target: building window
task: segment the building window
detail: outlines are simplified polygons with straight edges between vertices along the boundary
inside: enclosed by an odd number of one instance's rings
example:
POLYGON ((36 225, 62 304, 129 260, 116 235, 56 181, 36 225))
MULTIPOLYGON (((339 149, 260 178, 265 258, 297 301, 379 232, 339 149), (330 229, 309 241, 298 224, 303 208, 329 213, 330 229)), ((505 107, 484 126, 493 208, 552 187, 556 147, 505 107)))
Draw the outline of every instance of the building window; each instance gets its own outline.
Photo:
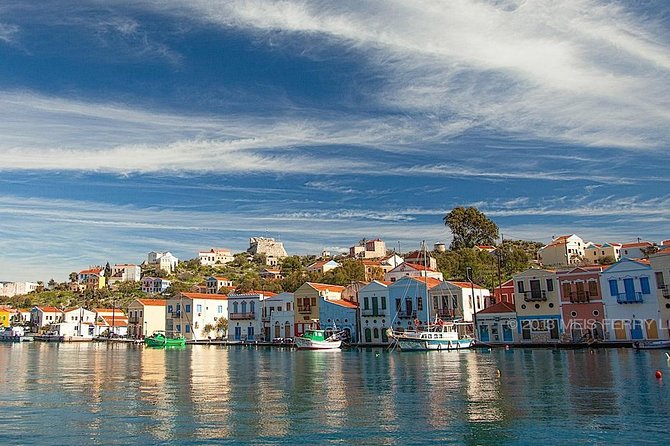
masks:
POLYGON ((664 277, 662 272, 655 272, 655 276, 657 284, 657 288, 659 289, 663 289, 665 288, 664 277))
POLYGON ((199 304, 197 305, 196 306, 196 310, 198 313, 202 312, 202 306, 203 305, 199 304))
POLYGON ((364 310, 368 310, 369 308, 369 299, 366 295, 366 297, 364 297, 364 302, 363 308, 364 310))
POLYGON ((175 327, 175 331, 178 332, 182 331, 181 330, 181 328, 180 324, 177 324, 175 327))
POLYGON ((640 280, 642 294, 650 294, 650 287, 649 278, 647 277, 641 277, 640 280))
POLYGON ((609 282, 610 291, 610 295, 613 297, 618 297, 618 284, 616 279, 610 279, 609 282))
POLYGON ((255 304, 252 300, 249 305, 249 312, 251 313, 255 313, 255 304))
POLYGON ((598 297, 599 295, 597 282, 593 280, 588 282, 589 296, 591 298, 598 297))
POLYGON ((172 305, 168 305, 167 310, 168 313, 172 313, 173 311, 173 307, 172 305))
POLYGON ((525 292, 524 287, 524 282, 522 281, 517 281, 517 292, 519 293, 523 293, 525 292))
POLYGON ((423 309, 423 300, 421 296, 417 297, 417 309, 418 311, 422 311, 423 309))
POLYGON ((381 309, 384 310, 386 309, 386 298, 385 296, 381 296, 380 298, 381 302, 381 309))
POLYGON ((218 305, 217 308, 217 313, 219 313, 219 314, 223 312, 223 307, 222 305, 218 305))
POLYGON ((546 280, 547 291, 550 292, 554 291, 553 280, 549 278, 546 280))
POLYGON ((238 304, 239 303, 235 302, 233 304, 233 313, 237 313, 238 311, 238 304))
POLYGON ((374 328, 373 333, 373 337, 376 339, 380 338, 379 337, 379 330, 378 328, 374 328))
POLYGON ((188 325, 185 325, 185 331, 186 333, 190 333, 190 325, 186 324, 188 325))
POLYGON ((185 307, 185 312, 190 313, 191 311, 191 306, 190 304, 186 304, 185 307))

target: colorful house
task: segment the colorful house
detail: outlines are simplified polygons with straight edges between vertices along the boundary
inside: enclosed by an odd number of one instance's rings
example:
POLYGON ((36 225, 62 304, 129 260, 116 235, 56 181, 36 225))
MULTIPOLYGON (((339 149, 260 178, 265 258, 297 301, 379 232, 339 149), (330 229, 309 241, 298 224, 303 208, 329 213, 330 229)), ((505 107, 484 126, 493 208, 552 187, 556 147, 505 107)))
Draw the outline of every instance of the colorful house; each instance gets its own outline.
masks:
POLYGON ((63 318, 63 312, 58 308, 50 306, 36 306, 31 309, 31 318, 30 320, 32 325, 38 328, 62 322, 63 318))
POLYGON ((232 281, 225 277, 212 276, 206 279, 207 293, 210 294, 227 294, 230 289, 233 285, 232 281))
POLYGON ((601 273, 600 282, 601 287, 604 291, 603 300, 607 322, 607 329, 610 341, 635 341, 647 339, 659 339, 661 335, 657 321, 660 319, 660 312, 659 301, 655 292, 657 287, 653 271, 648 260, 632 260, 624 257, 618 262, 610 266, 601 273))
POLYGON ((3 307, 1 308, 0 309, 0 327, 9 327, 10 325, 10 319, 12 314, 11 309, 3 307))
POLYGON ((345 290, 345 287, 336 285, 308 282, 307 281, 294 292, 294 303, 295 315, 294 336, 301 336, 307 329, 319 327, 321 296, 327 300, 341 300, 342 294, 345 290))
POLYGON ((388 291, 391 321, 393 325, 393 330, 404 329, 412 329, 417 326, 421 326, 433 321, 436 315, 431 313, 429 309, 430 302, 429 297, 429 290, 440 284, 439 280, 428 277, 421 277, 405 276, 388 285, 388 291))
POLYGON ((516 329, 517 321, 517 316, 514 305, 504 301, 477 312, 476 316, 478 329, 478 340, 483 343, 490 344, 508 344, 518 342, 520 336, 516 329))
POLYGON ((228 300, 226 295, 181 292, 179 296, 168 299, 167 303, 165 328, 166 332, 183 335, 187 341, 207 338, 210 334, 205 328, 209 326, 214 327, 220 318, 228 318, 228 300))
POLYGON ((328 299, 324 296, 320 296, 320 305, 319 314, 320 328, 328 331, 337 332, 344 331, 346 334, 346 339, 350 342, 354 343, 358 342, 358 305, 357 303, 341 299, 328 299))
POLYGON ((514 279, 509 279, 493 289, 493 295, 496 303, 504 302, 509 304, 514 307, 514 279))
POLYGON ((283 338, 292 338, 294 331, 295 314, 293 306, 294 298, 294 294, 285 292, 268 298, 263 301, 263 312, 262 317, 264 322, 265 338, 266 341, 283 338))
POLYGON ((361 336, 360 343, 364 345, 385 345, 389 343, 389 339, 386 330, 391 327, 392 315, 389 303, 389 298, 388 283, 375 280, 360 289, 358 294, 360 309, 360 324, 361 336))
POLYGON ((514 300, 517 317, 517 330, 521 337, 520 342, 543 343, 558 342, 563 331, 557 273, 552 270, 531 268, 514 276, 515 290, 514 300))
POLYGON ((561 314, 565 325, 564 329, 572 341, 582 341, 590 338, 597 339, 604 339, 604 328, 605 310, 602 298, 602 291, 600 285, 600 273, 607 267, 601 266, 585 266, 557 272, 557 278, 560 286, 561 314))
POLYGON ((264 300, 277 294, 265 291, 252 291, 247 293, 232 293, 228 294, 228 317, 229 321, 228 326, 228 340, 251 342, 265 340, 265 329, 262 316, 263 310, 264 300))
POLYGON ((135 299, 128 307, 128 336, 135 339, 140 339, 150 335, 157 331, 164 331, 166 318, 166 305, 167 301, 163 299, 135 299))
POLYGON ((486 304, 490 297, 490 293, 488 289, 473 283, 456 281, 443 281, 430 288, 430 294, 432 305, 431 310, 431 319, 434 321, 436 317, 446 320, 460 320, 464 322, 473 322, 473 314, 485 308, 486 304))
POLYGON ((654 273, 656 284, 656 294, 659 304, 659 308, 661 319, 661 337, 670 337, 670 248, 666 248, 653 255, 650 256, 650 264, 654 273))
POLYGON ((167 290, 171 286, 171 281, 163 278, 155 277, 147 277, 142 278, 142 292, 149 294, 161 294, 167 290))
POLYGON ((554 238, 552 242, 539 249, 537 254, 539 262, 545 266, 558 265, 570 265, 579 264, 583 259, 585 254, 584 251, 586 244, 581 238, 574 234, 569 235, 565 235, 554 238))
POLYGON ((390 271, 384 274, 384 282, 394 282, 403 277, 427 277, 436 279, 442 281, 444 275, 440 272, 424 266, 422 265, 405 262, 394 268, 390 271))

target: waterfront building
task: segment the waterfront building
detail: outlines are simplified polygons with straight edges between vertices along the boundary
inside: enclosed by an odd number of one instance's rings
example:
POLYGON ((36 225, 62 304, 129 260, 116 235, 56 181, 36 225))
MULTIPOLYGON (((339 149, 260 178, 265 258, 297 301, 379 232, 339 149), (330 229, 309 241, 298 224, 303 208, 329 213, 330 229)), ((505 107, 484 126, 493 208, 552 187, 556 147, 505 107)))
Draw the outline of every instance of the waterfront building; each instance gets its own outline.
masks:
POLYGON ((118 336, 127 336, 128 334, 129 321, 127 316, 121 308, 110 308, 112 309, 101 308, 95 309, 96 318, 95 331, 97 336, 112 334, 118 336))
POLYGON ((374 280, 360 289, 358 294, 360 309, 359 315, 361 336, 360 343, 364 345, 385 345, 390 343, 386 330, 391 327, 391 322, 393 318, 389 302, 389 293, 388 289, 389 283, 374 280))
POLYGON ((325 273, 341 266, 342 265, 334 260, 322 260, 316 262, 312 264, 307 267, 307 272, 311 273, 316 272, 321 273, 325 273))
POLYGON ((509 304, 514 307, 514 279, 509 279, 493 289, 493 295, 496 303, 504 302, 509 304))
POLYGON ((581 238, 574 234, 570 235, 564 235, 553 239, 552 242, 539 249, 537 255, 540 262, 543 266, 564 265, 575 265, 580 263, 585 258, 584 249, 586 244, 581 238))
POLYGON ((142 285, 141 289, 143 293, 150 294, 161 294, 167 290, 171 286, 171 281, 163 278, 157 277, 144 277, 142 280, 142 285))
POLYGON ((638 241, 636 242, 626 243, 622 244, 620 252, 622 258, 635 259, 648 257, 646 251, 654 247, 654 244, 648 241, 638 241))
POLYGON ((57 323, 62 322, 63 318, 63 313, 61 309, 51 306, 36 306, 31 309, 31 316, 30 320, 32 325, 38 328, 44 327, 53 324, 57 323))
POLYGON ((62 314, 62 318, 61 322, 78 324, 80 323, 84 326, 94 326, 96 321, 96 312, 86 309, 82 307, 72 308, 63 310, 62 314))
POLYGON ((584 250, 584 260, 592 264, 599 263, 600 260, 606 258, 611 258, 614 263, 620 259, 620 253, 622 246, 620 243, 612 243, 596 244, 592 242, 588 242, 584 250))
POLYGON ((0 327, 9 327, 10 325, 11 314, 11 309, 10 309, 6 307, 0 307, 0 327))
POLYGON ((139 339, 150 335, 157 331, 164 331, 166 318, 166 300, 162 299, 135 299, 128 307, 128 336, 135 339, 139 339))
POLYGON ((464 322, 473 322, 473 314, 485 308, 487 302, 490 298, 490 291, 482 286, 470 282, 450 281, 443 281, 430 288, 430 295, 432 304, 431 313, 432 319, 438 318, 444 320, 460 320, 464 322))
POLYGON ((400 278, 405 277, 427 277, 442 281, 443 279, 443 274, 426 266, 404 262, 390 271, 384 274, 384 282, 394 282, 400 278))
POLYGON ((349 301, 359 303, 359 293, 360 289, 366 286, 370 282, 360 281, 352 281, 345 286, 341 294, 341 299, 349 301))
POLYGON ((600 273, 607 267, 603 266, 586 266, 556 272, 560 289, 561 313, 565 325, 564 330, 571 340, 576 342, 591 339, 604 339, 604 324, 605 312, 600 284, 600 273))
POLYGON ((386 249, 385 242, 380 239, 368 240, 363 239, 356 245, 349 248, 349 256, 360 259, 375 259, 384 258, 386 255, 386 249))
POLYGON ((517 317, 517 330, 521 335, 521 342, 544 343, 558 342, 563 331, 560 303, 560 297, 556 271, 532 268, 513 276, 515 284, 515 293, 514 298, 517 317))
POLYGON ((264 322, 262 317, 263 311, 264 300, 277 294, 265 291, 252 291, 245 293, 232 293, 228 294, 228 339, 232 341, 262 341, 265 337, 265 329, 264 322))
POLYGON ((430 303, 428 291, 434 287, 440 284, 439 280, 428 277, 403 276, 388 286, 389 303, 391 319, 394 330, 403 329, 412 329, 416 327, 424 325, 434 320, 434 315, 429 313, 428 307, 430 303))
POLYGON ((10 320, 12 325, 25 325, 30 322, 31 317, 31 313, 30 309, 24 309, 18 308, 16 309, 11 309, 11 313, 10 320))
POLYGON ((517 314, 513 305, 506 301, 502 301, 482 310, 477 312, 476 316, 478 328, 478 341, 489 344, 506 344, 518 342, 520 337, 516 329, 517 321, 517 314))
POLYGON ((263 301, 263 311, 262 316, 264 323, 265 340, 270 341, 281 338, 292 338, 294 333, 294 328, 295 314, 293 305, 294 301, 294 294, 285 292, 274 296, 269 297, 263 301))
POLYGON ((304 282, 294 293, 295 324, 294 325, 294 336, 301 336, 307 329, 319 327, 320 303, 320 297, 330 300, 340 300, 345 289, 344 287, 336 285, 308 282, 304 282))
POLYGON ((227 278, 223 277, 211 276, 206 279, 206 286, 208 294, 226 294, 231 290, 233 286, 233 282, 227 278))
POLYGON ((358 304, 353 302, 342 299, 328 299, 324 296, 320 296, 319 316, 320 328, 326 330, 326 336, 330 332, 336 333, 342 331, 345 333, 345 339, 349 342, 355 343, 358 342, 358 304))
POLYGON ((208 337, 210 333, 206 328, 214 327, 220 318, 228 318, 228 300, 227 295, 194 293, 183 292, 176 296, 167 300, 165 329, 168 334, 181 334, 188 340, 195 340, 208 337))
POLYGON ((603 301, 608 324, 607 329, 610 341, 636 341, 646 339, 659 339, 661 334, 657 322, 660 318, 659 302, 655 292, 657 288, 653 271, 648 260, 635 260, 624 257, 618 262, 605 269, 600 275, 600 286, 603 291, 603 301))
POLYGON ((231 262, 235 259, 230 250, 226 249, 212 248, 208 251, 202 251, 198 252, 198 258, 201 265, 206 266, 223 265, 231 262))
POLYGON ((661 320, 660 326, 661 332, 661 337, 666 338, 670 338, 670 248, 666 248, 650 256, 650 264, 654 274, 656 285, 656 294, 659 305, 659 309, 661 320))
POLYGON ((169 274, 171 274, 175 271, 179 261, 180 260, 169 252, 157 252, 153 251, 148 253, 147 260, 147 264, 158 265, 159 268, 169 274))

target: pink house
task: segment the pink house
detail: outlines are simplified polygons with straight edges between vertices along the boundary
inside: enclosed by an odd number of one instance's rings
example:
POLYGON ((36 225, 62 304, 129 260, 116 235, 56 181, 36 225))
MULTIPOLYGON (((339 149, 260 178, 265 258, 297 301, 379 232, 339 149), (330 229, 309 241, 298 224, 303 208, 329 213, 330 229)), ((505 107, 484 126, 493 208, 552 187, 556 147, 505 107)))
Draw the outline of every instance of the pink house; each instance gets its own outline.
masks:
POLYGON ((504 302, 510 304, 513 308, 515 304, 514 299, 514 279, 509 279, 493 289, 493 295, 496 303, 504 302))
POLYGON ((559 284, 562 316, 565 324, 564 331, 573 341, 583 341, 591 337, 595 339, 603 339, 604 335, 603 328, 605 313, 600 284, 600 274, 606 266, 585 266, 557 272, 559 284))

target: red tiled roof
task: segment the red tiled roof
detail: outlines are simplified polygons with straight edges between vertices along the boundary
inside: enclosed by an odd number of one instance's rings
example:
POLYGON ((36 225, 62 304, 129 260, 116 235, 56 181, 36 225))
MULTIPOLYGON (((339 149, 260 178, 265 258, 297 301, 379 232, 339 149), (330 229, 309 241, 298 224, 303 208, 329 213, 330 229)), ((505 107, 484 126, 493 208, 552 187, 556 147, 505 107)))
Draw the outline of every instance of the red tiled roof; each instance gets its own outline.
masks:
POLYGON ((343 307, 350 308, 358 308, 358 304, 345 300, 340 299, 337 299, 333 300, 328 300, 326 301, 343 307))
POLYGON ((146 306, 166 306, 166 300, 162 299, 137 299, 137 301, 146 306))
POLYGON ((123 326, 128 326, 128 319, 124 316, 116 315, 115 317, 109 316, 101 316, 101 317, 105 322, 108 326, 112 326, 116 327, 123 326))
POLYGON ((228 299, 227 295, 219 294, 192 293, 190 292, 182 292, 181 294, 185 297, 192 299, 203 299, 222 300, 226 300, 228 299))
POLYGON ((38 306, 37 308, 44 312, 62 312, 62 310, 58 308, 51 306, 38 306))
POLYGON ((468 282, 446 281, 451 284, 452 284, 461 288, 468 288, 483 289, 483 290, 487 289, 476 284, 472 284, 468 282))
POLYGON ((93 269, 83 270, 78 274, 98 274, 103 271, 102 270, 101 268, 95 268, 93 269))
POLYGON ((633 243, 625 243, 620 246, 623 248, 631 248, 640 247, 640 248, 644 247, 648 247, 652 246, 652 242, 635 242, 633 243))
POLYGON ((315 289, 319 291, 324 291, 343 292, 345 289, 345 287, 336 285, 327 284, 319 283, 307 282, 308 285, 315 289))
POLYGON ((439 280, 431 277, 413 277, 405 276, 407 277, 423 284, 427 284, 429 289, 439 285, 439 284, 443 282, 439 280))
POLYGON ((476 313, 479 314, 484 314, 505 313, 511 313, 515 312, 515 308, 506 302, 500 302, 488 307, 476 313))
POLYGON ((426 270, 427 271, 436 271, 428 267, 421 265, 418 264, 405 262, 405 265, 409 266, 414 269, 417 270, 422 271, 426 270))

